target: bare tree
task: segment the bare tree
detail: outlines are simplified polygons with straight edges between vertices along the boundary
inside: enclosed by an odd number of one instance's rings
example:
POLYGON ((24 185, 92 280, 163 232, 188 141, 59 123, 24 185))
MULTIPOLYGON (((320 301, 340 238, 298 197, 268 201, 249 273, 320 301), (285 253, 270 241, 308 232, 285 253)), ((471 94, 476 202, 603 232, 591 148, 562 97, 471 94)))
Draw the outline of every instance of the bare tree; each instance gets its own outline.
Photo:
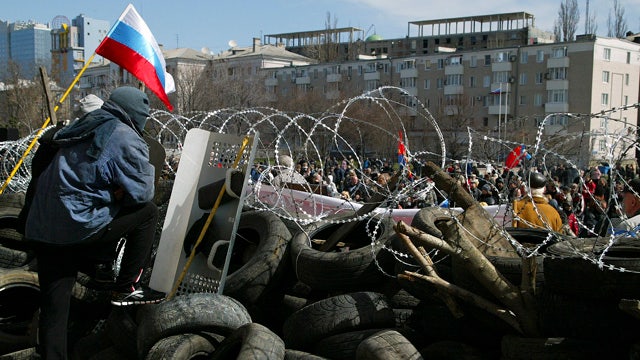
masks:
POLYGON ((7 72, 8 76, 5 83, 7 89, 0 95, 0 119, 4 119, 0 122, 0 127, 9 127, 18 128, 20 136, 25 136, 41 126, 46 117, 44 98, 44 93, 37 79, 26 79, 22 78, 22 73, 18 64, 9 61, 7 72))
POLYGON ((626 36, 627 28, 627 23, 625 17, 625 11, 624 7, 620 4, 618 0, 613 0, 613 14, 610 10, 608 17, 607 23, 608 27, 608 31, 607 36, 612 37, 619 38, 623 38, 626 36))
POLYGON ((597 26, 595 14, 591 14, 589 4, 590 4, 589 0, 586 1, 585 20, 585 34, 596 34, 597 30, 597 26))
POLYGON ((579 10, 577 0, 564 0, 560 5, 558 13, 558 17, 555 22, 554 29, 554 34, 557 39, 562 39, 563 42, 574 40, 578 23, 580 19, 579 10))

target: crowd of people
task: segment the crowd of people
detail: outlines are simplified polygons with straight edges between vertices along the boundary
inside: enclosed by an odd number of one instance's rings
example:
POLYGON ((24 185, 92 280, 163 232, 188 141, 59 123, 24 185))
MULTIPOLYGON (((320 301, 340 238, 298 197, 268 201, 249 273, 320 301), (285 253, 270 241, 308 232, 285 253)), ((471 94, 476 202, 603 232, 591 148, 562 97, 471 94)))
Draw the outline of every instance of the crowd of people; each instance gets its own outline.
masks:
MULTIPOLYGON (((500 204, 513 207, 514 217, 523 220, 522 214, 518 214, 515 206, 521 206, 527 198, 538 204, 548 204, 557 214, 562 224, 557 224, 555 214, 549 215, 546 221, 553 230, 580 237, 606 236, 623 217, 625 190, 631 189, 629 185, 633 179, 640 179, 640 174, 632 164, 610 167, 606 164, 579 169, 561 164, 555 165, 540 173, 545 182, 531 187, 530 173, 516 170, 502 171, 496 166, 478 167, 472 162, 451 161, 443 169, 454 178, 483 206, 500 204)), ((387 159, 367 158, 360 164, 352 155, 341 158, 327 157, 321 162, 301 158, 296 161, 284 154, 279 161, 280 168, 288 169, 287 181, 322 186, 326 188, 327 195, 359 202, 366 203, 374 193, 386 188, 387 183, 399 166, 396 162, 387 159)), ((401 191, 396 206, 403 209, 441 206, 447 199, 434 188, 430 179, 421 179, 421 162, 413 160, 409 165, 411 176, 402 178, 397 185, 401 191)), ((253 182, 262 178, 269 182, 278 182, 277 178, 282 176, 282 170, 274 170, 265 177, 266 164, 255 164, 251 175, 253 182)), ((522 221, 518 226, 528 227, 543 226, 533 221, 522 221)), ((540 217, 539 205, 531 216, 540 217)))

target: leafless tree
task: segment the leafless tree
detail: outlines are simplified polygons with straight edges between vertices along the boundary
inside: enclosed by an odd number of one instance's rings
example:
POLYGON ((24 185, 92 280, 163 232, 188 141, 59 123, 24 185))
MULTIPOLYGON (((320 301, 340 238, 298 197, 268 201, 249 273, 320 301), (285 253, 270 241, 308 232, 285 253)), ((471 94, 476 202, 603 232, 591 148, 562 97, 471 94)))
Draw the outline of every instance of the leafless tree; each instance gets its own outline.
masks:
POLYGON ((20 136, 25 136, 37 129, 41 127, 46 117, 44 98, 44 92, 40 86, 41 82, 36 79, 24 79, 21 74, 20 68, 15 62, 9 62, 7 69, 7 77, 5 83, 7 89, 0 94, 0 127, 10 127, 18 129, 20 136))
POLYGON ((563 42, 574 40, 578 23, 580 19, 579 10, 577 0, 564 0, 560 5, 557 18, 554 25, 554 34, 557 39, 562 39, 563 42))
POLYGON ((597 26, 595 14, 590 13, 590 1, 588 0, 586 1, 585 20, 585 34, 596 34, 597 30, 597 26))
POLYGON ((613 6, 612 11, 609 12, 607 23, 608 27, 608 31, 607 36, 611 37, 620 38, 625 38, 627 30, 627 24, 625 16, 625 11, 624 7, 620 4, 618 0, 613 0, 613 6))

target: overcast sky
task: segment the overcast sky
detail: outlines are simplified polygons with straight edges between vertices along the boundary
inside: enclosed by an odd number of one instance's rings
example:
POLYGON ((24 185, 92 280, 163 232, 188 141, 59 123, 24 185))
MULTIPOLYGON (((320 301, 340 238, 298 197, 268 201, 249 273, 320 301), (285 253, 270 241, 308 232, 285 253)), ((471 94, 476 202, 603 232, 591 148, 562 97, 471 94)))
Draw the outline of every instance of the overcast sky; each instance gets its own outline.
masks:
MULTIPOLYGON (((413 21, 498 13, 526 11, 534 15, 537 27, 551 32, 562 0, 488 0, 484 1, 456 0, 437 1, 427 0, 215 0, 143 0, 131 1, 109 0, 67 0, 61 1, 39 0, 3 0, 0 12, 0 19, 9 22, 32 20, 49 24, 56 15, 63 15, 70 19, 80 14, 114 23, 128 3, 132 3, 147 23, 159 43, 168 48, 187 47, 200 50, 204 48, 215 53, 227 49, 230 40, 234 40, 240 46, 250 46, 253 38, 270 34, 325 29, 327 20, 327 14, 331 14, 331 26, 362 28, 369 35, 376 33, 387 39, 405 37, 408 30, 408 22, 413 21)), ((590 12, 596 15, 599 36, 607 36, 607 21, 614 0, 590 0, 590 12)), ((625 11, 625 16, 629 30, 640 33, 640 0, 618 0, 625 11)), ((581 18, 577 31, 578 35, 584 32, 586 0, 578 0, 581 18)))

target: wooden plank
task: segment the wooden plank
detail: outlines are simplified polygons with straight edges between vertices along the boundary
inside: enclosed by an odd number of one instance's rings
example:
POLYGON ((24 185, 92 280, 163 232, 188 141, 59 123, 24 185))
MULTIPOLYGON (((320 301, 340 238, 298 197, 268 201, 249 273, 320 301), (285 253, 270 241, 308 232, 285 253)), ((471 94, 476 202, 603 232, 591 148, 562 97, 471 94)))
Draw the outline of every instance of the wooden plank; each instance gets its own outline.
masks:
POLYGON ((57 119, 53 102, 51 91, 49 85, 49 78, 45 67, 40 66, 39 71, 40 69, 41 80, 45 95, 48 113, 52 126, 57 124, 57 119))

